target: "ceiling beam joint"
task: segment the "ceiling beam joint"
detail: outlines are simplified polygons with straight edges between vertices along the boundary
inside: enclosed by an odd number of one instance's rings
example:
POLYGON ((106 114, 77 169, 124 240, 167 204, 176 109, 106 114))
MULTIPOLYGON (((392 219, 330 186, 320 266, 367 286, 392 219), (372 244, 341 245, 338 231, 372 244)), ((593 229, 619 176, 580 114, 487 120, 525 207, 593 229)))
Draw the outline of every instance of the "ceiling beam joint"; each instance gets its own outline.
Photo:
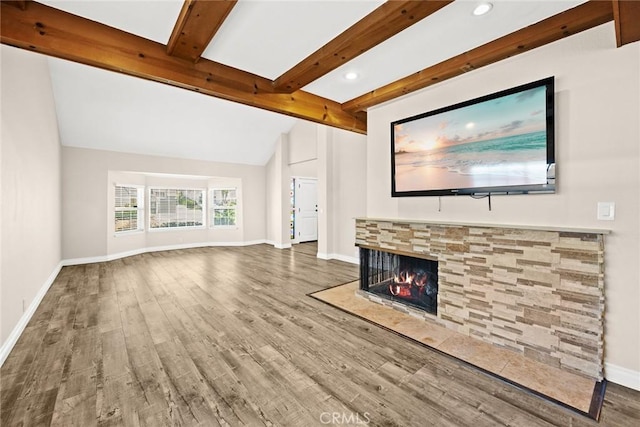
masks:
POLYGON ((615 26, 617 46, 621 47, 627 44, 639 41, 640 39, 640 1, 634 0, 612 0, 612 3, 615 26))
POLYGON ((196 63, 167 55, 165 45, 32 1, 24 12, 11 5, 0 2, 0 41, 4 44, 124 74, 162 83, 231 101, 359 133, 366 133, 366 123, 361 116, 344 112, 340 103, 298 90, 291 95, 274 93, 271 80, 203 58, 196 63))
POLYGON ((369 14, 276 79, 273 86, 276 91, 291 92, 300 89, 319 78, 353 59, 449 4, 453 0, 443 1, 407 1, 391 0, 383 4, 369 14))
POLYGON ((364 112, 370 107, 430 86, 482 67, 508 58, 589 29, 613 20, 612 2, 606 1, 591 0, 585 3, 502 37, 471 50, 429 67, 358 97, 348 101, 342 104, 343 109, 354 114, 358 112, 364 112))
POLYGON ((167 45, 167 54, 191 61, 197 62, 237 2, 237 0, 218 0, 214 1, 200 0, 185 0, 167 45))

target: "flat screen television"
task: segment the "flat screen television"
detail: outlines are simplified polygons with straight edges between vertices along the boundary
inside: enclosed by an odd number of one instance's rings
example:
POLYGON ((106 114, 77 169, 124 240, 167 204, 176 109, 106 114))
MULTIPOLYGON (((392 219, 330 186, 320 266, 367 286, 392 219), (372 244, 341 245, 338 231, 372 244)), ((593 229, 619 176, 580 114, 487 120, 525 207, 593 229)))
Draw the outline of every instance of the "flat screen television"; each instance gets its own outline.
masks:
POLYGON ((554 77, 544 79, 397 121, 391 123, 392 171, 392 197, 415 196, 471 195, 541 193, 555 193, 554 118, 554 77))

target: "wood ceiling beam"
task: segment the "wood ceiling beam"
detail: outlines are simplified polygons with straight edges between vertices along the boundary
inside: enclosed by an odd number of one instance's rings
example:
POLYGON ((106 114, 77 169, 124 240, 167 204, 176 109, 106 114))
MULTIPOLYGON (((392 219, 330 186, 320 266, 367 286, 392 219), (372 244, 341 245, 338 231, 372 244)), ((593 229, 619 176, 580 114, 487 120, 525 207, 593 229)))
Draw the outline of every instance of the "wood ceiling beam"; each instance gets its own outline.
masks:
POLYGON ((24 11, 2 1, 0 13, 0 41, 5 44, 48 55, 179 87, 208 95, 331 126, 366 134, 366 123, 361 116, 344 112, 339 103, 302 91, 286 94, 274 93, 271 80, 208 60, 202 59, 196 63, 167 55, 165 45, 35 2, 30 2, 24 11))
POLYGON ((204 51, 228 15, 236 4, 238 0, 219 0, 215 1, 199 0, 185 0, 182 8, 169 40, 167 47, 167 53, 180 58, 197 62, 204 51))
POLYGON ((368 108, 381 103, 438 83, 476 69, 536 48, 613 20, 612 2, 591 0, 590 1, 512 33, 464 53, 427 68, 346 102, 342 104, 344 110, 353 113, 364 111, 368 108))
POLYGON ((615 24, 617 46, 620 47, 626 44, 632 43, 640 40, 640 1, 634 0, 612 0, 613 12, 615 24))
POLYGON ((8 3, 6 4, 12 5, 19 8, 19 9, 24 10, 26 9, 28 0, 2 0, 3 3, 8 3))
POLYGON ((403 1, 391 0, 383 4, 368 15, 283 74, 274 81, 274 87, 276 91, 292 92, 299 89, 344 64, 377 45, 423 19, 452 2, 452 0, 444 1, 403 1))

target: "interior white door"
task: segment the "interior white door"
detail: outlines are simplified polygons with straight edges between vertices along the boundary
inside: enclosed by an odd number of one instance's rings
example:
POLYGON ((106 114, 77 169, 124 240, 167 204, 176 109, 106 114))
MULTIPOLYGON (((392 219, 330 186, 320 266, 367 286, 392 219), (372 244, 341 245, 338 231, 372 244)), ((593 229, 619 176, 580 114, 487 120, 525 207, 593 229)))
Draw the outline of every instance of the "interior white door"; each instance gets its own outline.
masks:
POLYGON ((295 210, 296 208, 295 222, 296 240, 299 242, 316 241, 318 237, 317 229, 318 223, 317 200, 317 180, 308 178, 297 178, 295 185, 295 210))

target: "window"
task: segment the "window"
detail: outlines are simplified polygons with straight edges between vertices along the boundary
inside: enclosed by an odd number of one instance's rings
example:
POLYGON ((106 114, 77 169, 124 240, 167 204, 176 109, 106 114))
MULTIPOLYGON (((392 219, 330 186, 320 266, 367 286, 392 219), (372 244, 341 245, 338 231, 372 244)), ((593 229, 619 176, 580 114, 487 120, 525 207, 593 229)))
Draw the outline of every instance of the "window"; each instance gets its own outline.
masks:
POLYGON ((237 193, 235 188, 231 189, 212 189, 212 204, 210 216, 211 216, 210 223, 212 227, 236 226, 237 202, 237 193))
POLYGON ((143 200, 144 196, 144 192, 142 187, 115 185, 115 232, 140 231, 144 229, 143 200))
POLYGON ((204 226, 204 217, 203 213, 204 209, 205 191, 196 189, 155 189, 153 188, 149 190, 149 229, 163 229, 193 227, 204 226))

